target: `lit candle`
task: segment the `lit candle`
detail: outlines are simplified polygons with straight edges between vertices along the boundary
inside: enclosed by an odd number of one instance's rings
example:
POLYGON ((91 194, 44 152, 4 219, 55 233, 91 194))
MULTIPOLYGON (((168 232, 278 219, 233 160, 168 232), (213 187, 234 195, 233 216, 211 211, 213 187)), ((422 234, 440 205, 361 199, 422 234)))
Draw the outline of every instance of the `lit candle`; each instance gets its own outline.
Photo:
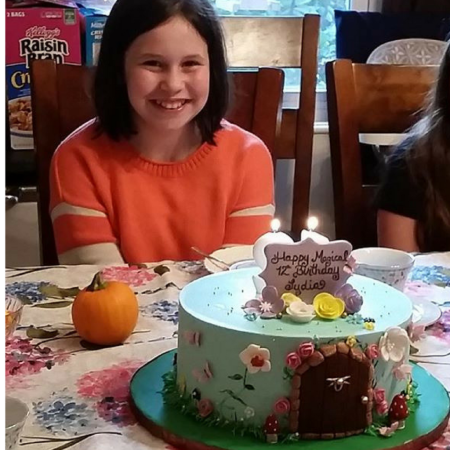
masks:
POLYGON ((276 243, 285 244, 294 243, 293 239, 285 233, 278 231, 280 227, 280 221, 277 219, 273 219, 271 223, 271 227, 272 231, 264 234, 256 241, 253 247, 253 256, 256 263, 263 271, 266 267, 267 263, 266 257, 264 251, 265 247, 269 244, 276 243))
POLYGON ((308 238, 312 239, 314 241, 319 244, 325 244, 329 242, 329 239, 321 234, 314 231, 317 227, 319 222, 317 218, 313 216, 312 216, 308 218, 307 224, 308 230, 302 230, 301 235, 301 241, 302 241, 308 238))

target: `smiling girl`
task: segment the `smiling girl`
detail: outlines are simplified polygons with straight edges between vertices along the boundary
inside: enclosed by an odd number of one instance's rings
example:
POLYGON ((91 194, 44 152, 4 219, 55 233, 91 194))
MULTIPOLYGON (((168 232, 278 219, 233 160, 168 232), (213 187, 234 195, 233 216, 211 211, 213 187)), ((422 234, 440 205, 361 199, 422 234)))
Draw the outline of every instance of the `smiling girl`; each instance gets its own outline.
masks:
POLYGON ((224 120, 229 100, 229 87, 223 37, 219 22, 208 0, 117 0, 105 26, 94 85, 94 100, 97 117, 79 128, 60 145, 53 158, 51 173, 51 213, 60 264, 90 264, 131 263, 199 258, 190 248, 195 246, 208 253, 227 245, 251 244, 268 229, 273 213, 273 169, 270 155, 263 142, 250 133, 224 120))

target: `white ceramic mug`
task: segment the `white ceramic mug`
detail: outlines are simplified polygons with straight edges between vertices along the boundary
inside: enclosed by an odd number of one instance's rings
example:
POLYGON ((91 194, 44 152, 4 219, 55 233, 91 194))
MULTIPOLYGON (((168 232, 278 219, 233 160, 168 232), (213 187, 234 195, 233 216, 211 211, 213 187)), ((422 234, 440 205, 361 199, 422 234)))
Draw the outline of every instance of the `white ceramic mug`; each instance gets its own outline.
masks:
POLYGON ((414 264, 414 257, 409 253, 397 250, 386 248, 362 248, 353 251, 352 255, 355 260, 355 264, 354 273, 380 281, 389 285, 403 292, 408 275, 414 264))
POLYGON ((11 450, 15 449, 19 440, 19 437, 28 415, 29 410, 26 404, 18 399, 6 396, 5 405, 5 446, 6 450, 11 450))

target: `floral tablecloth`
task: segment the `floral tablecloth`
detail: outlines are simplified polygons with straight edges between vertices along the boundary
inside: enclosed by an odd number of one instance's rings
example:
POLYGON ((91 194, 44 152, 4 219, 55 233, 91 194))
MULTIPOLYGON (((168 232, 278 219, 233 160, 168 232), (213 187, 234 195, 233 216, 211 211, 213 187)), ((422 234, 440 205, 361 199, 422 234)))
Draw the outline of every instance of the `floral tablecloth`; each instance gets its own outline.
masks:
MULTIPOLYGON (((191 281, 207 273, 201 262, 179 262, 167 261, 142 267, 115 266, 111 267, 82 266, 20 269, 6 269, 6 292, 22 295, 30 303, 25 306, 20 326, 6 345, 6 394, 23 400, 29 405, 30 413, 22 435, 21 446, 28 450, 73 449, 101 450, 106 449, 171 449, 168 445, 153 437, 136 422, 128 403, 128 390, 131 377, 138 368, 161 353, 174 348, 177 342, 178 300, 180 289, 191 281), (139 321, 135 331, 124 345, 108 348, 97 348, 81 340, 77 335, 71 322, 70 307, 74 287, 87 287, 97 271, 102 271, 104 279, 126 281, 138 295, 140 307, 139 321)), ((438 378, 450 391, 450 253, 418 255, 406 292, 412 296, 425 296, 439 304, 443 312, 441 319, 426 331, 426 338, 421 341, 415 359, 438 378)), ((442 437, 429 448, 450 450, 450 427, 442 437)))

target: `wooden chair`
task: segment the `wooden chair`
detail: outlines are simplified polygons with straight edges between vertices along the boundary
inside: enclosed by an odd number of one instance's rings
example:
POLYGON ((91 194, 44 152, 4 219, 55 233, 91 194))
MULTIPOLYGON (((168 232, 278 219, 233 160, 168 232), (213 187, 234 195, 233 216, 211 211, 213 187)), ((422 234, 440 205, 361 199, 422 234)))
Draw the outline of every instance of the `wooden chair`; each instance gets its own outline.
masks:
POLYGON ((300 232, 305 226, 309 211, 309 205, 312 163, 317 67, 317 57, 320 21, 320 16, 307 14, 303 17, 253 17, 231 16, 222 17, 221 20, 225 33, 229 63, 230 67, 261 67, 300 68, 301 72, 299 108, 283 112, 282 136, 278 140, 273 154, 274 164, 280 159, 291 159, 295 161, 291 230, 295 236, 299 236, 300 232))
POLYGON ((334 195, 336 238, 349 240, 355 248, 376 245, 376 212, 372 206, 376 185, 363 185, 361 161, 360 133, 403 133, 419 119, 419 112, 424 105, 425 99, 437 76, 437 66, 412 66, 390 65, 355 64, 348 60, 337 60, 327 63, 326 69, 329 131, 334 195))
MULTIPOLYGON (((54 152, 61 141, 82 124, 96 115, 90 97, 92 70, 84 66, 58 65, 51 60, 35 60, 31 66, 33 122, 38 178, 38 209, 41 259, 42 265, 51 265, 58 264, 51 219, 49 212, 49 202, 50 198, 49 185, 50 162, 54 152)), ((260 137, 272 151, 275 147, 275 143, 280 124, 284 74, 280 69, 267 68, 259 70, 232 72, 235 95, 233 106, 227 118, 260 137)))

